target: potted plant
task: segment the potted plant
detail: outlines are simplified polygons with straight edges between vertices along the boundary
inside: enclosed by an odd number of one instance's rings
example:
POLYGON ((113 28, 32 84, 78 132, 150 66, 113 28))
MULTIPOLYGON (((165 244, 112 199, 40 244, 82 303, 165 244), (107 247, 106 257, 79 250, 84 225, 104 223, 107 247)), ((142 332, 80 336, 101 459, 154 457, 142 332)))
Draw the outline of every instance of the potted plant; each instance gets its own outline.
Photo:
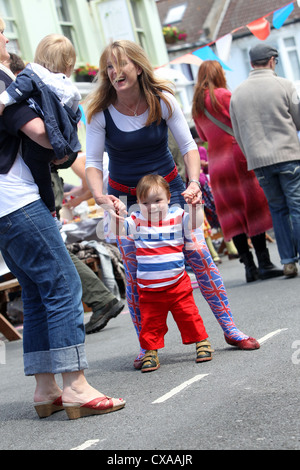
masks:
POLYGON ((175 26, 168 25, 163 27, 163 33, 165 41, 168 44, 173 44, 186 39, 187 35, 184 31, 179 30, 176 26, 175 26))
POLYGON ((99 69, 95 66, 91 65, 88 62, 84 65, 79 67, 74 70, 75 76, 75 80, 78 82, 92 82, 97 74, 99 69))

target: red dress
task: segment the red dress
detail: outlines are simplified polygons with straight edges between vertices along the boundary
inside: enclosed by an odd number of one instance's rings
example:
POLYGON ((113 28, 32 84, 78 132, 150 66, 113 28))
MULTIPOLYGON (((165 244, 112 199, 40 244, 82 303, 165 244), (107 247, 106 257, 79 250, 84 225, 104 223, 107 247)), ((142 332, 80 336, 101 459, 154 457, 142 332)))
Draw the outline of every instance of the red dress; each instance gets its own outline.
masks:
MULTIPOLYGON (((244 233, 251 237, 262 233, 272 228, 272 221, 266 197, 256 178, 254 171, 248 171, 246 160, 235 139, 212 122, 204 114, 194 119, 197 132, 202 140, 208 142, 208 165, 211 185, 217 213, 225 240, 230 240, 234 236, 244 233)), ((216 97, 223 109, 217 112, 212 107, 208 91, 205 97, 205 107, 215 118, 232 128, 229 111, 231 93, 228 89, 218 88, 215 92, 216 97)))

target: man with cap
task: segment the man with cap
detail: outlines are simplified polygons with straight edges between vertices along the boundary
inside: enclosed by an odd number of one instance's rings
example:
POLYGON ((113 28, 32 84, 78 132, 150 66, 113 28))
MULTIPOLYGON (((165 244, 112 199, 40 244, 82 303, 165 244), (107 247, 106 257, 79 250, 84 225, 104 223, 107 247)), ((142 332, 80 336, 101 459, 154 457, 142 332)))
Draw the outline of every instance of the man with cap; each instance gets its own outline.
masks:
POLYGON ((235 137, 247 160, 248 170, 254 170, 256 175, 269 203, 278 250, 283 268, 284 275, 288 277, 295 277, 298 271, 296 263, 299 258, 300 250, 300 145, 297 132, 300 128, 300 113, 299 98, 292 82, 275 74, 275 67, 277 62, 278 52, 274 47, 261 43, 251 49, 249 53, 252 69, 248 78, 236 88, 231 97, 230 113, 235 137))

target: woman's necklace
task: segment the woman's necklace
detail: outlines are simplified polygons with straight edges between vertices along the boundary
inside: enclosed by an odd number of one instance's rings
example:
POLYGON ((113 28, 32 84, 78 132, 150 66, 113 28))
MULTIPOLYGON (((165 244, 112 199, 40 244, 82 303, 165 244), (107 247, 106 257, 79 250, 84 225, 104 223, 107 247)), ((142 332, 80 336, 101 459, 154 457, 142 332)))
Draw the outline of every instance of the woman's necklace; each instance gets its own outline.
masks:
POLYGON ((119 103, 124 106, 133 113, 133 114, 136 118, 138 116, 137 111, 140 104, 141 98, 141 94, 140 94, 138 102, 136 107, 134 111, 128 106, 124 103, 118 99, 119 103))

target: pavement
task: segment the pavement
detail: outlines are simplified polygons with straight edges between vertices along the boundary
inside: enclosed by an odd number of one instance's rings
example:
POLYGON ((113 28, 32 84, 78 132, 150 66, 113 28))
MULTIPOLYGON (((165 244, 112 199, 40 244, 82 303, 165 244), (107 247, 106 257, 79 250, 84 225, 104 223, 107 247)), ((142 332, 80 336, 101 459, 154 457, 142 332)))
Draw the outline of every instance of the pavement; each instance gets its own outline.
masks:
MULTIPOLYGON (((126 408, 114 413, 69 421, 64 410, 45 419, 39 419, 34 409, 32 400, 35 383, 34 377, 24 377, 22 355, 22 340, 0 343, 0 450, 99 450, 98 461, 108 464, 123 464, 137 467, 146 463, 154 465, 167 464, 185 466, 201 462, 203 450, 300 450, 299 406, 300 350, 300 308, 299 304, 300 276, 290 279, 283 277, 246 284, 243 264, 224 256, 219 266, 227 291, 236 325, 245 333, 258 339, 262 348, 254 351, 241 351, 225 343, 222 331, 196 286, 192 275, 195 299, 214 350, 213 361, 196 365, 194 345, 182 345, 179 332, 171 314, 168 319, 168 332, 165 338, 165 348, 159 351, 161 368, 145 375, 133 368, 133 361, 138 352, 138 341, 126 306, 122 313, 99 332, 86 336, 86 346, 89 368, 85 373, 91 384, 107 395, 126 398, 126 408), (175 462, 167 459, 174 458, 174 453, 184 460, 175 462)), ((280 265, 276 242, 268 245, 273 263, 280 265)), ((85 322, 90 317, 86 313, 85 322)))

